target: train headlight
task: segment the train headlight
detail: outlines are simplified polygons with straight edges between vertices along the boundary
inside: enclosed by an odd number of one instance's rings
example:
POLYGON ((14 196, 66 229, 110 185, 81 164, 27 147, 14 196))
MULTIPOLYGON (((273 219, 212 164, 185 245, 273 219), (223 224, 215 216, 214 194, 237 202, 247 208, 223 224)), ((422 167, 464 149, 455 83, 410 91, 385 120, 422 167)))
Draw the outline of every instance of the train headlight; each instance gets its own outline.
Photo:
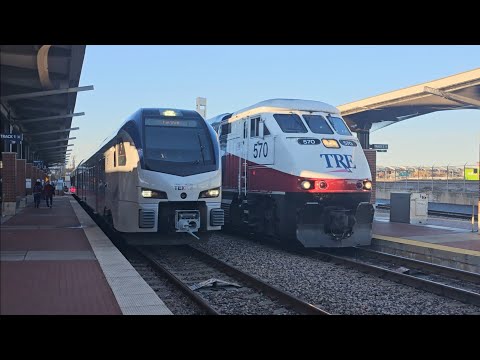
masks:
POLYGON ((310 181, 306 180, 300 183, 301 188, 305 190, 308 190, 312 188, 312 183, 310 181))
POLYGON ((330 148, 340 148, 340 146, 337 140, 333 139, 322 139, 322 142, 325 147, 330 148))
POLYGON ((368 180, 364 180, 363 183, 363 188, 367 190, 371 190, 372 188, 372 182, 368 180))
POLYGON ((141 190, 141 194, 143 198, 149 198, 162 199, 166 199, 168 198, 166 192, 161 191, 153 190, 142 188, 141 190))
POLYGON ((220 188, 213 188, 215 189, 211 189, 203 191, 199 194, 199 198, 211 198, 218 197, 220 194, 220 188))

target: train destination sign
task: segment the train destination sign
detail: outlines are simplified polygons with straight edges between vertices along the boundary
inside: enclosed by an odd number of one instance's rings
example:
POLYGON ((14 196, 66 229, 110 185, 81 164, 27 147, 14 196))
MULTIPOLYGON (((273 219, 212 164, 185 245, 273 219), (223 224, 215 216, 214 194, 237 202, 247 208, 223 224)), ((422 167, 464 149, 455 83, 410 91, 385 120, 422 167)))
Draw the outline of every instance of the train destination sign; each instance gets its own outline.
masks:
POLYGON ((175 127, 197 127, 197 121, 193 120, 177 119, 172 119, 150 118, 146 118, 145 121, 145 125, 148 126, 154 126, 175 127))

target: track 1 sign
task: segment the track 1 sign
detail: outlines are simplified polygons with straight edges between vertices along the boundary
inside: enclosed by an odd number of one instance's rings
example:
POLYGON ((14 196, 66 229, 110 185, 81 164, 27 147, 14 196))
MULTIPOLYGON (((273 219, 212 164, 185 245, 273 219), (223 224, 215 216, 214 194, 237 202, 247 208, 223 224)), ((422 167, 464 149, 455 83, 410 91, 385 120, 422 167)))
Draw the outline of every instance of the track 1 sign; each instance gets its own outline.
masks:
POLYGON ((388 148, 388 144, 371 144, 370 147, 371 149, 380 150, 387 150, 388 148))

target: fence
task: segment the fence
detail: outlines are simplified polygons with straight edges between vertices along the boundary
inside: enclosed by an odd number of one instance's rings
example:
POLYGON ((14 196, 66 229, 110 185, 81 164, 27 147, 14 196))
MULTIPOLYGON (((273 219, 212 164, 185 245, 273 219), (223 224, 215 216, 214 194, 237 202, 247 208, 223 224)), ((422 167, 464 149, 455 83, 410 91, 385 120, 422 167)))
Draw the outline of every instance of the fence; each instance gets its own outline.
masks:
POLYGON ((465 193, 480 194, 479 173, 479 169, 478 165, 473 165, 465 164, 461 166, 451 166, 453 165, 424 167, 425 166, 411 167, 390 166, 382 167, 378 166, 376 174, 377 190, 389 191, 392 190, 399 190, 429 192, 465 193))

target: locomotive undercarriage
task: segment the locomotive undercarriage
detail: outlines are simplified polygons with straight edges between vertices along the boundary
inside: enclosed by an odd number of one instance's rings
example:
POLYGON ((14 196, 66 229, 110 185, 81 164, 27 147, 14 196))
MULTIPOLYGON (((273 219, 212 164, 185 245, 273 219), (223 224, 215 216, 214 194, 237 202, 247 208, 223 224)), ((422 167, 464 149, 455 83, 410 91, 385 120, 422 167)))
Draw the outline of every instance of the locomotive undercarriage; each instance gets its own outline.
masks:
POLYGON ((333 194, 287 193, 286 195, 250 193, 246 197, 242 198, 236 194, 230 198, 229 215, 226 219, 226 223, 232 227, 261 238, 271 239, 284 245, 300 244, 304 247, 345 247, 361 245, 370 245, 374 208, 369 202, 370 193, 337 193, 333 194))

